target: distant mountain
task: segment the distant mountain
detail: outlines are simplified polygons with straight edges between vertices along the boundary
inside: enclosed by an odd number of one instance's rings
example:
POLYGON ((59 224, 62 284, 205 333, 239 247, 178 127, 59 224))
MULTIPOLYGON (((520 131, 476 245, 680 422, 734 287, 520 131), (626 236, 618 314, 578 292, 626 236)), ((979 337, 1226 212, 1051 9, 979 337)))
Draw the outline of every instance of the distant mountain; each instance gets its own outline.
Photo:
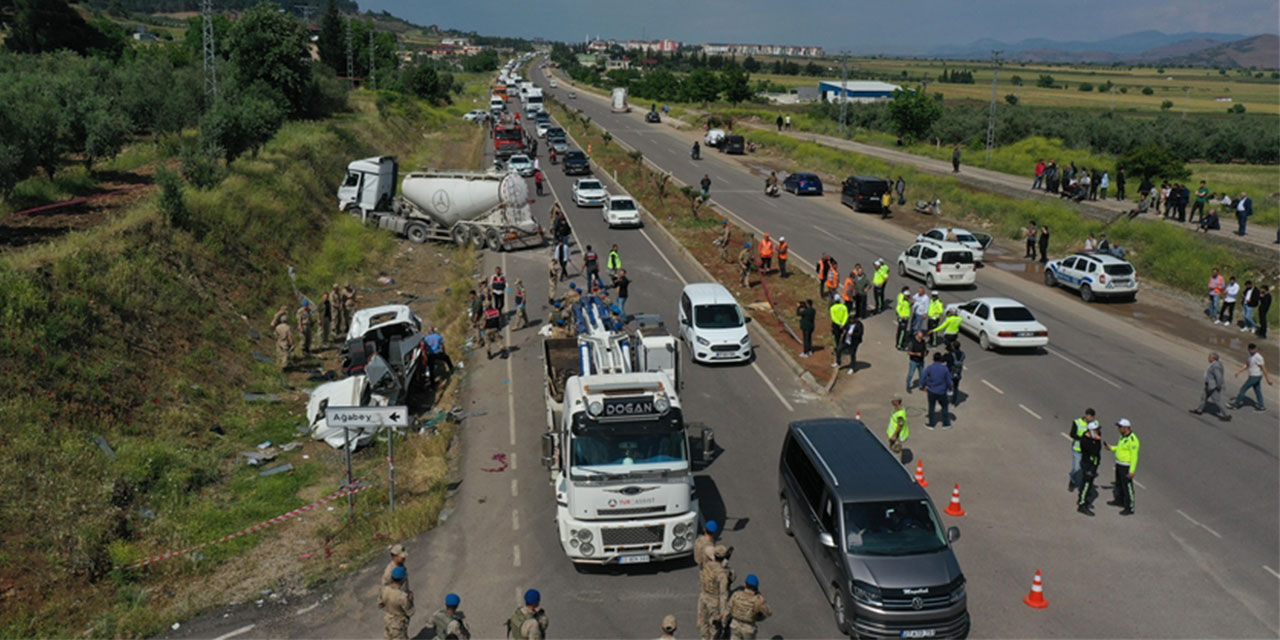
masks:
POLYGON ((1167 64, 1233 68, 1232 67, 1246 68, 1255 67, 1262 69, 1275 69, 1280 62, 1280 36, 1273 34, 1265 34, 1232 42, 1219 44, 1174 56, 1165 57, 1161 61, 1167 64))
MULTIPOLYGON (((1112 62, 1133 57, 1154 49, 1177 46, 1181 43, 1196 41, 1209 41, 1213 43, 1229 42, 1249 38, 1242 34, 1195 32, 1168 34, 1157 31, 1141 31, 1096 41, 1059 41, 1042 38, 1025 39, 1014 43, 1007 43, 992 39, 982 39, 963 45, 944 45, 932 48, 924 52, 924 56, 947 58, 982 59, 990 57, 992 50, 1001 50, 1006 58, 1016 60, 1055 62, 1112 62)), ((1175 55, 1187 55, 1190 51, 1182 50, 1175 55)))

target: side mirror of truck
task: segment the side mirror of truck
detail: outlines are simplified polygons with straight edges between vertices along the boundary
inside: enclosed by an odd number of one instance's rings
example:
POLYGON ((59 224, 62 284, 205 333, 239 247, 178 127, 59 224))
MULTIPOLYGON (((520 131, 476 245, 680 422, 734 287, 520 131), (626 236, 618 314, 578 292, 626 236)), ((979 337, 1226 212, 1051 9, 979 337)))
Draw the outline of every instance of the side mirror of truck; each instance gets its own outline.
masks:
POLYGON ((543 433, 541 443, 541 456, 542 464, 549 469, 552 468, 554 461, 554 454, 555 444, 554 435, 550 433, 543 433))
POLYGON ((957 526, 951 526, 947 531, 947 535, 949 542, 954 542, 960 539, 961 536, 960 531, 957 526))

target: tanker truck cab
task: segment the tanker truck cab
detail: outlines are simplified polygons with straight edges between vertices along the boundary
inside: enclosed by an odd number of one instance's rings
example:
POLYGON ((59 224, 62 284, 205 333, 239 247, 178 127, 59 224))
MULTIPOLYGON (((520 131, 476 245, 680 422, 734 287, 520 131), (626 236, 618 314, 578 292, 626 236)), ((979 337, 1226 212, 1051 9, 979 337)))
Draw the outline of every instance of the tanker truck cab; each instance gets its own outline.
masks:
POLYGON ((351 162, 348 166, 346 178, 338 191, 338 210, 361 214, 362 218, 372 211, 389 210, 395 195, 398 169, 396 159, 391 156, 367 158, 351 162))

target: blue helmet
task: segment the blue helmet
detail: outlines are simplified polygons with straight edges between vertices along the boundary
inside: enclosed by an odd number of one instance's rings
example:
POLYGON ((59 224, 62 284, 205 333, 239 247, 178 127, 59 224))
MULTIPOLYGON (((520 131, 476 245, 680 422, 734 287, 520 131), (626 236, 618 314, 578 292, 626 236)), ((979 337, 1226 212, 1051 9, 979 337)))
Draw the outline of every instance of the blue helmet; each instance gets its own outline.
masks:
POLYGON ((534 589, 528 589, 524 595, 524 600, 526 605, 538 605, 540 602, 540 594, 538 590, 534 589))
POLYGON ((745 584, 753 589, 758 588, 759 584, 759 578, 754 574, 748 574, 745 579, 745 584))
POLYGON ((407 573, 406 569, 402 566, 396 566, 392 571, 391 575, 392 579, 397 580, 402 580, 406 577, 407 573))
POLYGON ((454 593, 449 593, 445 599, 445 603, 447 607, 457 607, 460 603, 460 597, 454 593))
POLYGON ((707 522, 705 526, 705 530, 709 533, 714 534, 718 533, 719 527, 715 521, 712 520, 707 522))

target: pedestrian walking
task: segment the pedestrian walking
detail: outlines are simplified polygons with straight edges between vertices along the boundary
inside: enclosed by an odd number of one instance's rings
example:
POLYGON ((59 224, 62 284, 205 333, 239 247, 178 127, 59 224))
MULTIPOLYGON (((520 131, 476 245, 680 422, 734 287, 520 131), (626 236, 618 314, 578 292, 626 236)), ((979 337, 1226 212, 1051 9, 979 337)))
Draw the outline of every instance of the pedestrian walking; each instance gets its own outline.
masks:
POLYGON ((877 258, 873 264, 874 268, 873 279, 873 292, 875 308, 874 313, 878 314, 882 312, 887 308, 885 300, 885 290, 890 271, 890 267, 881 259, 877 258))
POLYGON ((839 364, 839 354, 844 328, 848 322, 849 316, 848 308, 842 299, 837 296, 833 296, 832 300, 832 304, 829 310, 830 326, 833 343, 833 368, 838 368, 839 364))
POLYGON ((930 302, 930 297, 922 285, 917 287, 917 291, 911 298, 911 329, 912 333, 925 330, 926 323, 930 302))
POLYGON ((544 178, 542 173, 539 168, 539 170, 535 170, 534 176, 536 191, 537 196, 544 196, 543 185, 544 178))
POLYGON ((470 640, 471 636, 470 631, 465 621, 465 615, 457 609, 460 605, 460 597, 453 592, 445 596, 445 607, 434 612, 427 625, 434 631, 437 640, 470 640))
POLYGON ((527 589, 523 597, 524 605, 516 609, 506 623, 509 639, 516 640, 544 640, 549 623, 548 617, 544 609, 540 605, 540 592, 535 589, 527 589))
POLYGON ((446 366, 448 374, 452 374, 454 369, 452 361, 445 348, 445 343, 444 338, 437 328, 432 326, 427 334, 424 338, 424 345, 427 351, 426 357, 428 370, 433 378, 440 375, 436 370, 435 365, 437 362, 442 363, 446 366))
POLYGON ((791 117, 790 115, 786 115, 784 119, 784 125, 787 131, 791 129, 791 117))
POLYGON ((951 422, 949 408, 952 386, 951 372, 945 362, 945 357, 942 353, 934 352, 932 359, 932 363, 925 369, 921 378, 921 388, 927 391, 928 415, 927 429, 934 430, 936 422, 935 406, 940 407, 942 425, 945 430, 951 428, 951 422))
POLYGON ((622 263, 618 246, 615 242, 612 246, 606 260, 606 267, 611 277, 611 283, 615 282, 622 267, 622 263))
POLYGON ((548 269, 548 301, 554 299, 558 282, 560 278, 560 266, 558 261, 553 254, 549 262, 548 269))
POLYGON ((901 398, 894 395, 891 399, 891 414, 886 432, 890 450, 896 454, 902 454, 903 448, 910 435, 907 415, 901 398))
POLYGON ((868 317, 867 300, 869 291, 871 287, 871 280, 865 273, 861 264, 859 263, 854 265, 854 297, 855 311, 854 315, 858 318, 863 318, 868 317))
POLYGON ((408 627, 410 619, 414 613, 413 593, 402 586, 407 576, 406 569, 402 566, 396 566, 391 573, 392 583, 382 587, 378 603, 379 608, 384 609, 384 631, 386 640, 408 640, 408 627))
POLYGON ((1077 441, 1080 459, 1079 482, 1077 502, 1077 512, 1091 517, 1095 515, 1092 509, 1093 503, 1098 494, 1096 483, 1101 456, 1101 447, 1102 443, 1099 424, 1095 419, 1087 424, 1084 433, 1077 441))
POLYGON ((925 364, 925 359, 928 349, 923 331, 915 331, 906 346, 909 360, 909 366, 905 384, 907 393, 911 393, 915 387, 922 381, 925 364), (917 378, 913 384, 913 377, 917 378))
POLYGON ((762 277, 770 271, 772 267, 772 262, 775 249, 775 245, 769 233, 765 232, 759 246, 760 273, 762 277))
POLYGON ((772 615, 771 609, 759 591, 759 580, 755 574, 748 574, 744 580, 745 588, 736 591, 727 603, 727 611, 724 616, 724 621, 727 622, 732 640, 755 640, 758 629, 758 623, 772 615))
POLYGON ((328 345, 330 341, 330 333, 333 315, 332 305, 330 299, 330 294, 327 292, 322 295, 321 309, 322 307, 321 318, 321 329, 322 345, 328 345))
POLYGON ((814 309, 812 299, 807 299, 799 303, 796 311, 802 335, 802 348, 801 357, 806 358, 812 356, 812 336, 815 329, 816 310, 814 309))
POLYGON ((554 253, 554 260, 559 264, 559 280, 565 280, 569 277, 568 270, 568 265, 571 254, 571 252, 566 240, 562 238, 556 246, 554 253))
POLYGON ((495 272, 489 282, 492 299, 494 306, 501 315, 504 312, 505 306, 507 283, 501 267, 497 266, 495 272))
POLYGON ((961 151, 959 145, 955 145, 953 149, 952 158, 953 169, 953 173, 960 173, 961 151))
POLYGON ((1264 379, 1268 386, 1272 386, 1273 382, 1265 365, 1265 361, 1256 344, 1251 343, 1247 346, 1249 355, 1245 365, 1235 372, 1233 377, 1238 378, 1241 373, 1247 372, 1248 376, 1235 398, 1229 405, 1233 409, 1238 409, 1242 407, 1248 392, 1251 388, 1255 395, 1255 411, 1265 411, 1265 402, 1261 388, 1261 383, 1264 379))
POLYGON ((1203 377, 1203 384, 1202 399, 1197 408, 1189 410, 1191 414, 1200 415, 1211 409, 1221 421, 1230 421, 1231 417, 1223 400, 1223 393, 1225 389, 1225 380, 1224 369, 1218 353, 1212 352, 1208 354, 1209 365, 1203 377))
POLYGON ((1253 285, 1252 281, 1246 281, 1242 301, 1242 309, 1243 323, 1241 328, 1241 332, 1254 330, 1257 325, 1256 320, 1256 313, 1260 303, 1260 290, 1253 285))
POLYGON ((1072 455, 1072 461, 1069 475, 1068 492, 1075 491, 1081 484, 1081 465, 1082 455, 1081 440, 1090 429, 1099 429, 1096 417, 1096 411, 1092 408, 1087 408, 1082 416, 1074 420, 1070 431, 1072 455))
POLYGON ((1238 224, 1238 228, 1237 235, 1245 237, 1248 218, 1253 214, 1252 201, 1246 192, 1241 192, 1235 206, 1236 216, 1238 224))
POLYGON ((1216 324, 1222 324, 1218 317, 1220 300, 1225 288, 1225 281, 1220 274, 1218 268, 1213 268, 1208 284, 1209 307, 1205 310, 1205 314, 1216 324))
POLYGON ((515 323, 514 329, 521 329, 529 325, 527 310, 527 294, 521 279, 517 279, 515 283, 514 299, 515 323))
POLYGON ((287 321, 282 321, 274 325, 274 332, 276 341, 277 363, 282 371, 288 368, 294 344, 292 331, 287 321))
MULTIPOLYGON (((861 319, 855 315, 851 315, 843 332, 840 347, 843 352, 849 354, 849 363, 847 372, 850 376, 855 373, 857 368, 857 354, 864 337, 864 327, 861 319)), ((841 353, 837 352, 836 356, 837 370, 841 359, 841 353)))
POLYGON ((1255 333, 1259 339, 1266 339, 1269 320, 1269 312, 1272 302, 1272 296, 1269 285, 1262 285, 1257 296, 1258 302, 1257 307, 1258 318, 1256 324, 1257 328, 1255 333))
POLYGON ((1116 201, 1123 201, 1127 198, 1125 192, 1126 186, 1126 176, 1123 168, 1117 168, 1116 185, 1116 201))
POLYGON ((295 313, 295 317, 299 332, 302 339, 302 353, 305 358, 311 356, 311 347, 312 343, 314 314, 309 300, 304 299, 295 313))
POLYGON ((962 349, 959 340, 951 340, 946 343, 946 361, 951 375, 952 385, 952 391, 951 404, 953 407, 959 405, 959 385, 963 376, 964 364, 966 356, 962 349))
POLYGON ((1048 262, 1047 251, 1050 240, 1050 227, 1042 225, 1039 229, 1038 245, 1040 254, 1040 262, 1043 264, 1048 262))
POLYGON ((629 286, 631 282, 628 277, 626 269, 620 269, 618 277, 614 280, 615 298, 616 304, 619 316, 625 320, 626 316, 625 306, 626 302, 629 297, 629 286))
POLYGON ((662 636, 660 636, 659 640, 674 640, 677 629, 677 622, 675 616, 668 614, 663 619, 661 626, 662 636))
POLYGON ((778 115, 776 119, 776 124, 777 130, 779 133, 782 129, 784 122, 782 115, 778 115))
POLYGON ((705 547, 704 558, 699 576, 699 594, 697 608, 697 624, 701 638, 708 639, 720 637, 722 618, 727 606, 728 600, 729 585, 732 581, 726 563, 729 554, 728 547, 721 545, 705 547))
POLYGON ((592 245, 587 244, 583 256, 583 268, 582 272, 586 275, 586 283, 585 287, 589 291, 602 284, 599 277, 598 254, 593 250, 592 245))
POLYGON ((1116 424, 1121 437, 1114 447, 1106 443, 1106 449, 1113 451, 1115 458, 1115 481, 1113 486, 1114 500, 1108 502, 1109 505, 1123 507, 1121 515, 1133 515, 1135 507, 1135 495, 1133 481, 1138 467, 1140 443, 1137 435, 1133 431, 1129 420, 1122 418, 1116 424))
POLYGON ((1240 290, 1240 286, 1235 277, 1231 276, 1228 280, 1227 284, 1224 290, 1221 307, 1217 319, 1222 325, 1230 326, 1234 321, 1234 312, 1235 306, 1240 290))
POLYGON ((909 287, 903 286, 897 297, 895 305, 895 310, 897 317, 897 325, 895 339, 896 348, 901 351, 905 348, 912 308, 909 296, 909 287))
MULTIPOLYGON (((493 359, 492 349, 493 345, 500 342, 501 314, 491 300, 485 307, 483 314, 484 338, 484 343, 486 347, 486 353, 489 359, 493 359)), ((506 355, 506 349, 504 344, 501 351, 504 356, 506 355)))
POLYGON ((485 345, 484 329, 485 303, 484 299, 478 295, 475 290, 470 290, 468 296, 469 319, 471 326, 475 333, 475 342, 481 345, 485 345))
POLYGON ((777 255, 779 270, 779 278, 788 278, 787 266, 789 246, 785 236, 780 236, 777 247, 777 255))
POLYGON ((756 270, 750 248, 750 241, 745 241, 737 259, 740 270, 742 287, 746 288, 750 288, 750 276, 752 272, 756 270))
POLYGON ((704 198, 709 195, 709 191, 711 187, 711 180, 707 174, 705 174, 700 181, 701 194, 704 198))
POLYGON ((1038 228, 1035 221, 1031 221, 1024 232, 1026 250, 1023 258, 1031 259, 1035 259, 1036 255, 1036 248, 1038 228))

